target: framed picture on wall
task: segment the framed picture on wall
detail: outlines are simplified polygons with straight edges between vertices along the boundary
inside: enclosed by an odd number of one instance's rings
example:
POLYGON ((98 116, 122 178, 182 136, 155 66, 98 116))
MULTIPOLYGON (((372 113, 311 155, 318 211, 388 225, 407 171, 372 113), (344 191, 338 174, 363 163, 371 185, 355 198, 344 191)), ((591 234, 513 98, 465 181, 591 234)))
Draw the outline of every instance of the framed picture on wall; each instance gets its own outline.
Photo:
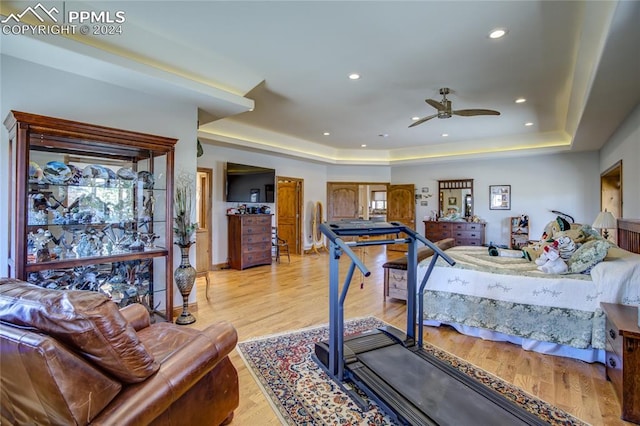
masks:
POLYGON ((490 206, 490 210, 511 210, 511 185, 490 185, 489 188, 490 195, 489 196, 490 206))
POLYGON ((457 203, 457 198, 455 197, 448 197, 448 204, 451 205, 456 205, 457 203))

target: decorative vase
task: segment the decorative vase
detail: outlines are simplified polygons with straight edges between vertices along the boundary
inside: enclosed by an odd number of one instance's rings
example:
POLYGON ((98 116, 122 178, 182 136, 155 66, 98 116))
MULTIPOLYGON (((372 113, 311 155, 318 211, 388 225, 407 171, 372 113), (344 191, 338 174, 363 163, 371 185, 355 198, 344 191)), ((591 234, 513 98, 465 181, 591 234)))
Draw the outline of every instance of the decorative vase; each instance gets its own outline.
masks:
POLYGON ((181 254, 181 263, 174 272, 174 280, 183 298, 183 308, 182 312, 176 320, 176 324, 183 325, 191 324, 196 321, 195 317, 188 311, 188 299, 196 278, 196 270, 189 262, 189 246, 180 246, 181 254))

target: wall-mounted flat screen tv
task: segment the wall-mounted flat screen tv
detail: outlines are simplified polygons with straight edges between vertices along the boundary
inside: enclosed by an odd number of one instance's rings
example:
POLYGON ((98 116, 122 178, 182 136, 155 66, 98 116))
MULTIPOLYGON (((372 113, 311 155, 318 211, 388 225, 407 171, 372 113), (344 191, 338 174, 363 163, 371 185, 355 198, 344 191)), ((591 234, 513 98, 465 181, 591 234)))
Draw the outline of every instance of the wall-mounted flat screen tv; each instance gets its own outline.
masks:
POLYGON ((226 202, 255 203, 274 203, 275 173, 274 169, 228 162, 226 163, 226 202))

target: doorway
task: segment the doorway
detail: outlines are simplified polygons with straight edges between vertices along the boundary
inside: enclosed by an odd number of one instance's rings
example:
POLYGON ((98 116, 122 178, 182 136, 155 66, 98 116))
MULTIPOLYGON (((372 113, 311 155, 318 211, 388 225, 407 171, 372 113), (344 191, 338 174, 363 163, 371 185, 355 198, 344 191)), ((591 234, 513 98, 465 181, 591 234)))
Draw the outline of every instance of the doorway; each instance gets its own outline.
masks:
MULTIPOLYGON (((392 222, 398 222, 402 223, 412 230, 416 230, 415 221, 415 188, 414 184, 402 184, 398 185, 389 185, 387 193, 388 202, 387 217, 387 221, 392 222)), ((402 251, 404 252, 408 250, 408 244, 391 244, 386 249, 393 251, 402 251)))
POLYGON ((278 236, 287 242, 290 251, 295 254, 301 254, 302 248, 302 211, 303 189, 303 179, 277 176, 277 204, 276 225, 278 229, 278 236))
MULTIPOLYGON (((623 217, 622 216, 623 197, 622 186, 622 159, 601 174, 601 204, 600 211, 610 211, 616 219, 623 217)), ((613 243, 617 243, 617 232, 614 232, 608 236, 613 243)))
POLYGON ((198 225, 196 232, 196 263, 195 267, 198 275, 205 275, 211 268, 212 258, 212 225, 211 221, 212 203, 212 188, 213 170, 208 168, 202 168, 198 167, 197 171, 196 188, 196 221, 198 225))

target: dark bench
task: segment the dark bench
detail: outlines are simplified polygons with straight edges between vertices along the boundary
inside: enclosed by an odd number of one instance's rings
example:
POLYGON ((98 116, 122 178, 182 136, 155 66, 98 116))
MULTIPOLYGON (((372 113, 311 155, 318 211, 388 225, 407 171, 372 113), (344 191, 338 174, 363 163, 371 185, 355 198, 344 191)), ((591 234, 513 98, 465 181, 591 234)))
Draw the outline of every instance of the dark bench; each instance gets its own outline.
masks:
MULTIPOLYGON (((407 300, 407 276, 406 272, 408 263, 406 255, 399 258, 387 262, 382 266, 385 268, 384 279, 384 297, 391 297, 403 300, 407 300)), ((435 254, 431 248, 423 246, 418 249, 417 256, 419 262, 435 254)), ((455 241, 452 237, 435 242, 436 246, 443 250, 447 250, 455 245, 455 241)))

